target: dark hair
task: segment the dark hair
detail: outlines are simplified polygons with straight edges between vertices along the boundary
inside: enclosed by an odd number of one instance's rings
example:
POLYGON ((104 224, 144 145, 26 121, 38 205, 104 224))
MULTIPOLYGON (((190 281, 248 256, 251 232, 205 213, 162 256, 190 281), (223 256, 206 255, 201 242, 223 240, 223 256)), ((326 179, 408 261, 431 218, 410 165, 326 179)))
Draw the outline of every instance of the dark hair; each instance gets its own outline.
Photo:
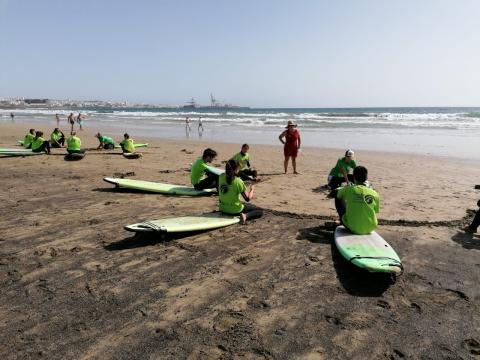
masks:
POLYGON ((367 180, 368 176, 368 169, 362 166, 356 166, 353 171, 353 176, 355 180, 355 182, 359 183, 363 183, 367 180))
POLYGON ((30 129, 29 132, 33 134, 35 131, 35 129, 30 129))
POLYGON ((127 133, 125 133, 124 136, 125 137, 129 138, 129 134, 127 133))
POLYGON ((43 133, 42 131, 36 131, 35 137, 36 135, 36 137, 40 137, 44 134, 43 133))
POLYGON ((206 157, 210 157, 215 158, 217 156, 217 152, 214 150, 210 148, 208 148, 204 150, 202 158, 203 156, 204 160, 206 157))
POLYGON ((59 128, 55 128, 54 131, 55 133, 55 131, 59 131, 59 128))
POLYGON ((246 143, 242 145, 242 149, 244 147, 248 147, 250 146, 246 143))
POLYGON ((239 166, 239 162, 235 160, 231 159, 226 163, 225 169, 226 177, 227 184, 230 185, 235 177, 236 176, 235 171, 239 166))

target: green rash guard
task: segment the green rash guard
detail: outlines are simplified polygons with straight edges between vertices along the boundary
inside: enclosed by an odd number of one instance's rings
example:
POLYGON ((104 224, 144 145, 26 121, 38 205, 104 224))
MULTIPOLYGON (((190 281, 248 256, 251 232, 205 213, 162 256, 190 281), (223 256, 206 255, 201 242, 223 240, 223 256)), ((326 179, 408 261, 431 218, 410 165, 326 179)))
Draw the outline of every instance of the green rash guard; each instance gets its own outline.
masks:
POLYGON ((208 166, 206 162, 202 159, 204 158, 200 158, 192 165, 191 170, 191 181, 192 185, 195 185, 199 183, 202 179, 208 166))
POLYGON ((345 200, 346 204, 346 212, 342 218, 343 223, 355 234, 363 235, 368 234, 377 228, 378 224, 376 215, 379 211, 379 196, 376 191, 363 185, 356 185, 352 186, 346 186, 340 189, 337 194, 337 198, 345 200))
POLYGON ((347 164, 345 156, 341 158, 339 159, 338 160, 335 167, 331 169, 331 170, 329 175, 337 177, 341 177, 345 176, 342 173, 340 169, 343 168, 346 172, 348 174, 350 169, 354 169, 357 165, 354 159, 350 160, 347 164))
POLYGON ((239 177, 235 177, 230 185, 227 182, 226 175, 225 173, 220 175, 219 180, 219 210, 225 213, 235 215, 241 213, 244 207, 243 203, 241 202, 239 197, 242 193, 246 191, 246 187, 243 181, 239 177))
POLYGON ((114 145, 114 140, 112 138, 105 136, 101 136, 100 138, 99 136, 99 141, 104 144, 109 144, 114 145))
POLYGON ((29 133, 25 136, 23 146, 26 148, 28 148, 33 141, 35 136, 30 133, 29 133))
POLYGON ((250 160, 249 155, 248 153, 244 154, 241 153, 243 152, 240 152, 238 153, 232 157, 233 160, 238 161, 238 162, 240 166, 240 170, 243 170, 247 168, 250 160))
POLYGON ((45 141, 44 138, 40 137, 33 139, 31 149, 34 150, 35 150, 41 147, 41 146, 44 142, 45 141))
POLYGON ((81 150, 81 141, 79 137, 75 136, 70 136, 67 140, 67 148, 68 150, 77 151, 81 150))
POLYGON ((56 142, 57 142, 61 139, 62 135, 63 134, 59 132, 59 133, 52 132, 51 137, 51 141, 55 143, 56 142))
POLYGON ((135 147, 133 139, 128 139, 126 140, 122 140, 120 143, 120 144, 123 148, 125 152, 127 152, 131 153, 135 152, 135 147))

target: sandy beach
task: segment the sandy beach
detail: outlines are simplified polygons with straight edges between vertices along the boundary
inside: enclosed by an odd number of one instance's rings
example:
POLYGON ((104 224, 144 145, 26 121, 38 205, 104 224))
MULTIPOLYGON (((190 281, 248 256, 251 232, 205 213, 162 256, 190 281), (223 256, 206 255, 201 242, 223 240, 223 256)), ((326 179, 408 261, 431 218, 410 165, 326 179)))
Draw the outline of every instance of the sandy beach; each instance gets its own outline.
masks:
MULTIPOLYGON (((131 136, 136 141, 150 143, 139 160, 126 160, 119 151, 89 151, 83 161, 64 162, 65 149, 52 149, 52 155, 0 159, 1 206, 0 215, 0 358, 5 359, 45 358, 50 359, 361 359, 466 359, 480 357, 480 237, 459 230, 471 221, 479 194, 473 187, 479 183, 478 168, 472 161, 454 158, 360 151, 355 154, 359 164, 368 167, 370 181, 381 196, 378 232, 392 245, 402 260, 406 271, 392 284, 386 276, 365 273, 344 260, 335 248, 332 231, 323 225, 337 217, 333 203, 324 187, 328 173, 345 149, 304 148, 297 161, 301 175, 283 174, 282 146, 251 145, 250 156, 263 181, 257 185, 253 203, 266 209, 264 218, 214 231, 165 238, 147 237, 134 238, 122 226, 145 220, 207 212, 217 209, 217 196, 192 198, 116 190, 102 178, 135 173, 128 178, 189 185, 189 164, 200 156, 207 143, 193 140, 169 140, 131 136)), ((31 126, 1 123, 0 146, 13 148, 31 126)), ((207 144, 219 152, 216 167, 240 150, 238 144, 207 144)), ((89 128, 79 133, 85 148, 95 148, 98 142, 89 128)))

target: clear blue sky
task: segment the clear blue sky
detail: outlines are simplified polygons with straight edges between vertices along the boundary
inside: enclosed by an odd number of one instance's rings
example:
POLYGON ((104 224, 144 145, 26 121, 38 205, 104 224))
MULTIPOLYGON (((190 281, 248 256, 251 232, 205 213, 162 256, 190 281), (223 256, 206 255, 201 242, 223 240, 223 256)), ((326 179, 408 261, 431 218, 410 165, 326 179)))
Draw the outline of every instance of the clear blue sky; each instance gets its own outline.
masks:
POLYGON ((19 96, 30 97, 117 100, 157 103, 183 103, 191 97, 202 103, 208 102, 210 91, 219 98, 237 104, 253 106, 293 107, 404 106, 480 106, 480 0, 408 0, 396 1, 374 0, 307 0, 301 1, 279 0, 173 0, 169 1, 139 0, 0 0, 0 97, 19 96))

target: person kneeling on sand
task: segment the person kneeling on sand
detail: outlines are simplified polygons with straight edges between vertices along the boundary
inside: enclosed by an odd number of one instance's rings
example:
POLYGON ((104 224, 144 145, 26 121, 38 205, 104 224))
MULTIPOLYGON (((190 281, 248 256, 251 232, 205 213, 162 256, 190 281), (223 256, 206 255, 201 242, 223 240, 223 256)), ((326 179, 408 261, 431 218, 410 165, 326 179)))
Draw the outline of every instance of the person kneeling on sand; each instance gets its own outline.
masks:
MULTIPOLYGON (((476 233, 478 228, 480 224, 480 210, 477 210, 476 214, 472 222, 469 226, 465 228, 465 231, 469 233, 476 233)), ((477 203, 477 204, 480 208, 480 199, 477 203)))
POLYGON ((340 186, 344 181, 349 185, 353 180, 353 175, 349 174, 349 171, 353 169, 357 166, 356 161, 352 158, 354 158, 354 151, 350 150, 345 151, 345 156, 338 159, 335 167, 331 169, 328 178, 328 185, 329 189, 333 190, 340 186))
POLYGON ((30 129, 29 131, 24 138, 23 143, 23 147, 30 149, 31 147, 31 145, 35 137, 35 129, 30 129))
POLYGON ((231 159, 226 164, 225 172, 219 176, 219 210, 223 213, 230 215, 240 215, 241 221, 244 224, 247 220, 261 217, 263 214, 263 210, 251 204, 244 204, 240 199, 240 194, 247 203, 253 199, 254 189, 253 183, 248 191, 242 179, 238 176, 240 169, 238 161, 231 159))
POLYGON ((43 151, 50 155, 50 143, 43 138, 43 132, 41 131, 36 131, 35 137, 32 142, 31 147, 32 151, 35 152, 41 152, 43 151))
POLYGON ((248 153, 249 148, 249 144, 242 144, 241 151, 233 156, 232 159, 238 162, 240 167, 240 171, 239 171, 238 175, 242 180, 246 181, 250 180, 251 181, 257 181, 257 171, 251 168, 250 161, 250 157, 248 153))
POLYGON ((50 141, 51 145, 50 146, 54 148, 60 148, 64 146, 65 141, 65 137, 63 133, 58 129, 60 128, 55 128, 53 132, 52 131, 50 141))
POLYGON ((368 234, 377 228, 378 224, 376 215, 379 211, 379 194, 367 185, 368 172, 366 168, 362 166, 356 166, 353 172, 354 185, 342 187, 336 191, 335 206, 341 222, 345 227, 355 234, 363 235, 368 234))
POLYGON ((135 153, 135 147, 133 139, 131 139, 128 133, 125 133, 124 136, 124 140, 121 141, 120 144, 121 147, 123 152, 126 153, 135 153))
POLYGON ((76 136, 76 132, 72 131, 70 136, 67 140, 67 151, 69 154, 80 153, 82 154, 85 153, 85 149, 81 149, 81 140, 80 138, 76 136))
POLYGON ((201 158, 197 159, 191 168, 191 182, 196 190, 200 190, 214 188, 218 188, 218 176, 208 171, 207 172, 208 163, 211 163, 217 156, 217 152, 212 149, 208 148, 205 149, 201 158), (206 175, 206 177, 203 176, 206 175))
POLYGON ((100 143, 97 149, 103 149, 101 148, 108 150, 114 149, 115 145, 114 141, 112 138, 105 136, 103 136, 99 133, 98 133, 94 136, 97 137, 100 143))

